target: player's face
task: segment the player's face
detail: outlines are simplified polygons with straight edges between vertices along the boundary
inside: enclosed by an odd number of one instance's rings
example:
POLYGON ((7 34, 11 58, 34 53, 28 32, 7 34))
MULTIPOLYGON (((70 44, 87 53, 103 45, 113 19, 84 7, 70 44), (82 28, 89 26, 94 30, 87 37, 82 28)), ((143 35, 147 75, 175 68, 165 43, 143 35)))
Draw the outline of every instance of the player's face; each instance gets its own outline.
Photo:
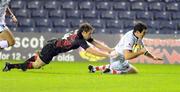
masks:
POLYGON ((147 33, 147 29, 145 29, 141 32, 137 31, 137 35, 139 39, 142 39, 145 35, 147 33))
POLYGON ((87 40, 90 38, 91 38, 91 36, 93 32, 93 30, 91 30, 87 32, 83 31, 82 34, 84 39, 87 40))

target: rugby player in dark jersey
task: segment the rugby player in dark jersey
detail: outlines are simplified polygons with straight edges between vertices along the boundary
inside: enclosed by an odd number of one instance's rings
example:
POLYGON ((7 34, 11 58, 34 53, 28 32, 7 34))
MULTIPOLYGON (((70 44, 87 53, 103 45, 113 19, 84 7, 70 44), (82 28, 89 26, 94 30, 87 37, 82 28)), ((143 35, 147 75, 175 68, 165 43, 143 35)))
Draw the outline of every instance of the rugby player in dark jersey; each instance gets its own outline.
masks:
POLYGON ((53 57, 58 55, 58 54, 66 52, 81 47, 87 51, 88 52, 98 56, 106 57, 110 57, 112 55, 108 54, 112 51, 112 49, 102 44, 96 40, 91 37, 92 32, 93 34, 94 28, 88 23, 82 23, 76 33, 69 33, 65 34, 63 38, 56 39, 52 40, 49 40, 45 46, 43 47, 39 53, 33 56, 27 60, 23 63, 13 64, 11 64, 7 62, 6 63, 4 68, 3 71, 9 71, 12 69, 21 69, 24 71, 26 71, 28 69, 38 69, 45 65, 49 64, 53 58, 53 57), (93 45, 98 48, 102 49, 102 51, 94 49, 95 48, 90 47, 87 43, 87 42, 91 43, 93 45))

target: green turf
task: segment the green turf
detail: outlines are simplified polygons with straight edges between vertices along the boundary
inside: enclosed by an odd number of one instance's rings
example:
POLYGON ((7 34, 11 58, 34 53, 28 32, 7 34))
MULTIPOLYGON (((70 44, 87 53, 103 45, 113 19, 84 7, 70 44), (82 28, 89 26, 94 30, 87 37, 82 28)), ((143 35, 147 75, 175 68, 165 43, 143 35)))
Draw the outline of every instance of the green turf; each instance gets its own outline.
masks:
MULTIPOLYGON (((139 70, 139 74, 121 75, 117 75, 101 74, 100 72, 92 74, 88 73, 87 66, 87 65, 92 62, 71 63, 53 62, 52 63, 46 66, 42 69, 36 70, 30 70, 26 72, 23 72, 19 70, 13 70, 9 72, 0 72, 0 92, 180 92, 180 66, 178 65, 157 65, 139 64, 135 64, 135 65, 139 70)), ((5 62, 1 61, 0 62, 0 67, 3 68, 5 62)), ((91 64, 100 65, 105 63, 93 63, 91 64)))

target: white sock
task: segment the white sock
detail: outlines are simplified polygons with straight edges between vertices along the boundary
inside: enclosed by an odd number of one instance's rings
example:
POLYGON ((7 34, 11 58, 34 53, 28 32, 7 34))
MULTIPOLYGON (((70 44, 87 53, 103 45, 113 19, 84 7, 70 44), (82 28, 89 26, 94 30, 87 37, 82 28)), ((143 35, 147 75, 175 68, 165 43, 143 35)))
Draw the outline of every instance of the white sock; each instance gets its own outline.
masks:
POLYGON ((7 48, 8 46, 8 41, 6 40, 1 40, 0 43, 0 48, 7 48))
POLYGON ((94 68, 95 71, 103 71, 107 68, 109 68, 109 63, 108 65, 96 66, 94 68))

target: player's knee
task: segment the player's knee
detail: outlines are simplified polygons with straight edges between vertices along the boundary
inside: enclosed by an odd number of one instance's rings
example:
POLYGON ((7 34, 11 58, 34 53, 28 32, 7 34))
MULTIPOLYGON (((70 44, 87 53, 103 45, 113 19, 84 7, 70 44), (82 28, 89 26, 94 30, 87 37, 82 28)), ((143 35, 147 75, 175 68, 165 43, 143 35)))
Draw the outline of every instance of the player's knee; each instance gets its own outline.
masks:
POLYGON ((128 72, 128 74, 137 74, 139 72, 135 71, 130 71, 132 72, 128 72))
POLYGON ((43 65, 38 62, 34 62, 33 64, 33 68, 36 69, 40 69, 42 66, 43 65))
POLYGON ((33 68, 38 69, 42 68, 41 67, 41 65, 35 64, 34 63, 33 68))
POLYGON ((15 45, 15 39, 13 38, 8 42, 9 44, 9 46, 11 46, 15 45))
POLYGON ((135 71, 131 73, 136 74, 139 72, 135 70, 135 71))
POLYGON ((132 69, 127 73, 130 74, 137 74, 138 72, 138 70, 136 69, 132 69))

